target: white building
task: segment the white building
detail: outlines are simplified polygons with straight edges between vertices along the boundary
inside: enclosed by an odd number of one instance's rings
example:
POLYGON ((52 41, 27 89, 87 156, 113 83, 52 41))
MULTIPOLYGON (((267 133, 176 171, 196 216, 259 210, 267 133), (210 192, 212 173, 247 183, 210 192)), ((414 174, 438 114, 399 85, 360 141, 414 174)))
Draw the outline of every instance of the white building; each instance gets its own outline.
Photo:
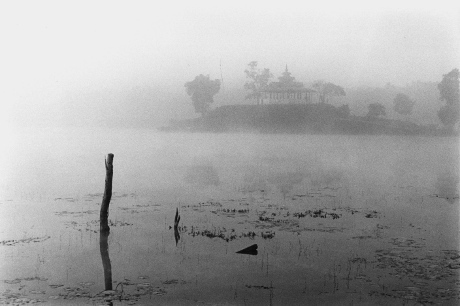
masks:
POLYGON ((319 100, 319 95, 315 90, 304 87, 303 83, 299 82, 296 82, 294 77, 292 77, 286 65, 286 68, 281 77, 278 78, 279 82, 271 82, 267 87, 260 89, 261 96, 260 100, 261 104, 296 104, 317 103, 319 100))

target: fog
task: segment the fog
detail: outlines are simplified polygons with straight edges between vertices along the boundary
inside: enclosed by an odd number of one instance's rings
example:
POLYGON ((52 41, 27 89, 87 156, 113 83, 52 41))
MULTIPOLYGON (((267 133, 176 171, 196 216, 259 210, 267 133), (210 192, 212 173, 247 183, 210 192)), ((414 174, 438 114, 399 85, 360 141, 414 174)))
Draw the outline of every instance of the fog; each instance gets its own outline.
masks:
POLYGON ((335 3, 313 6, 296 2, 289 3, 256 2, 249 4, 238 1, 227 4, 204 2, 189 4, 178 2, 159 5, 148 3, 79 2, 74 4, 54 2, 13 2, 1 4, 0 23, 2 41, 1 72, 3 85, 0 94, 2 123, 12 125, 64 125, 142 127, 166 124, 171 119, 179 119, 196 116, 190 99, 185 92, 184 84, 200 74, 223 80, 220 92, 216 95, 214 106, 245 103, 242 91, 245 80, 244 71, 250 61, 258 61, 261 68, 269 68, 276 79, 287 66, 295 79, 307 84, 319 79, 326 80, 347 88, 362 86, 383 86, 388 83, 401 87, 414 81, 439 82, 444 74, 460 65, 460 13, 458 6, 446 5, 413 7, 392 3, 386 6, 365 6, 359 2, 349 2, 346 6, 335 3))
POLYGON ((460 253, 458 116, 454 82, 444 82, 450 98, 440 102, 438 84, 447 73, 460 66, 460 7, 438 1, 435 6, 393 3, 370 6, 353 1, 342 4, 331 2, 313 6, 289 1, 234 1, 223 4, 202 1, 157 3, 153 2, 18 2, 0 3, 0 146, 0 304, 105 305, 119 304, 154 305, 226 304, 239 305, 326 305, 454 304, 459 299, 460 253), (283 76, 262 104, 245 98, 246 69, 251 61, 272 72, 274 81, 283 76), (308 90, 318 79, 336 91, 328 97, 320 88, 316 94, 308 90), (408 96, 400 106, 411 111, 396 112, 394 96, 408 96), (209 113, 207 105, 220 85, 209 113))

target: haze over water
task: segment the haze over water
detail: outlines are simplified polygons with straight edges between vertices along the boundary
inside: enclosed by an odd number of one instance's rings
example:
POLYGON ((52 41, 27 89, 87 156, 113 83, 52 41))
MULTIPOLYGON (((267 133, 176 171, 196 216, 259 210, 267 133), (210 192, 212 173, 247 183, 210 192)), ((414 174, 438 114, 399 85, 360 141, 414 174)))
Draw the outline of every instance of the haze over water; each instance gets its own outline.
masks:
POLYGON ((458 140, 454 138, 369 136, 219 134, 161 133, 146 129, 79 129, 44 130, 23 130, 14 146, 15 154, 3 168, 9 174, 2 184, 1 206, 3 219, 1 230, 2 278, 0 302, 12 302, 22 299, 49 304, 92 304, 109 300, 118 305, 225 303, 240 305, 293 304, 340 305, 344 303, 414 305, 422 301, 453 305, 458 301, 458 140), (104 182, 104 153, 114 152, 114 195, 110 207, 111 230, 108 245, 114 291, 104 296, 104 272, 101 258, 98 220, 104 182), (172 227, 176 207, 181 214, 180 237, 176 245, 172 227), (234 253, 253 244, 258 244, 258 254, 254 256, 234 253))
POLYGON ((350 103, 350 116, 360 121, 370 103, 385 101, 387 121, 441 128, 438 111, 445 102, 439 100, 438 82, 460 63, 459 7, 450 3, 422 4, 385 3, 377 6, 356 2, 316 5, 294 3, 234 2, 225 5, 206 2, 156 4, 112 2, 85 3, 13 2, 0 4, 0 33, 2 38, 0 112, 0 305, 175 305, 457 305, 460 299, 459 206, 459 137, 439 137, 367 135, 307 135, 244 133, 161 133, 157 128, 175 120, 199 118, 183 85, 202 73, 222 84, 210 108, 228 105, 257 103, 244 98, 245 70, 250 62, 258 61, 258 68, 269 68, 276 80, 285 69, 307 88, 318 79, 343 87, 348 95, 328 101, 337 107, 350 103), (105 171, 104 160, 108 153, 114 153, 113 195, 109 210, 110 233, 99 231, 99 214, 104 188, 105 171), (415 101, 413 113, 404 118, 393 109, 393 96, 402 91, 415 101))

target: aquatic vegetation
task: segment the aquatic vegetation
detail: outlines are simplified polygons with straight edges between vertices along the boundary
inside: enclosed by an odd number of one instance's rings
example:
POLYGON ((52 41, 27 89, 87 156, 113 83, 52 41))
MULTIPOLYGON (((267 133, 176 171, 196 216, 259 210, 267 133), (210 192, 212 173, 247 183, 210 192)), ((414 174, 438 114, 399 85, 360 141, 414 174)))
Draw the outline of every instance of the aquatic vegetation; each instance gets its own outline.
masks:
POLYGON ((14 246, 20 244, 24 244, 41 242, 45 241, 51 238, 50 236, 43 236, 41 237, 36 237, 26 238, 15 240, 16 239, 10 240, 6 240, 0 241, 0 245, 10 246, 14 246))
POLYGON ((97 210, 88 210, 86 211, 75 211, 71 212, 67 211, 56 212, 55 214, 58 216, 66 216, 79 217, 83 217, 84 215, 91 214, 96 214, 100 212, 97 210))
POLYGON ((299 218, 303 218, 307 216, 314 218, 327 218, 329 217, 333 219, 333 220, 337 219, 341 217, 342 216, 338 214, 333 212, 328 212, 322 209, 318 209, 316 210, 308 210, 304 212, 297 213, 293 213, 293 216, 299 218))
POLYGON ((217 212, 230 213, 239 213, 241 214, 250 212, 249 211, 249 209, 227 209, 223 208, 225 209, 218 209, 217 212))
MULTIPOLYGON (((395 272, 389 272, 388 275, 399 278, 407 278, 412 282, 413 286, 406 286, 403 288, 394 288, 388 295, 394 297, 416 301, 423 304, 430 303, 434 303, 437 299, 460 299, 460 289, 458 281, 458 272, 455 267, 460 263, 460 252, 457 250, 444 250, 439 252, 419 253, 418 250, 424 248, 424 243, 413 239, 393 238, 390 242, 395 246, 390 249, 382 249, 376 250, 376 267, 385 270, 391 269, 395 272), (434 284, 450 284, 450 288, 440 288, 434 284)), ((371 292, 372 295, 379 295, 379 292, 371 292)))
MULTIPOLYGON (((67 228, 71 228, 76 230, 80 232, 84 232, 82 231, 97 233, 99 232, 99 228, 100 220, 96 219, 97 220, 93 220, 85 222, 78 222, 73 220, 65 223, 67 228)), ((108 225, 111 227, 118 227, 131 226, 134 224, 132 223, 131 223, 119 220, 114 221, 110 219, 108 221, 108 225)))
POLYGON ((200 230, 196 227, 192 226, 188 234, 189 235, 193 237, 200 236, 208 237, 209 238, 219 238, 227 242, 231 241, 238 238, 234 230, 230 231, 227 231, 227 229, 218 227, 219 228, 212 228, 212 230, 206 229, 200 230))
POLYGON ((365 213, 365 217, 368 218, 377 218, 378 216, 378 212, 376 211, 370 211, 372 212, 365 213))
POLYGON ((46 301, 44 299, 27 297, 24 293, 19 293, 11 292, 11 290, 5 290, 7 291, 1 293, 0 298, 0 303, 3 305, 10 305, 14 306, 25 305, 31 305, 44 303, 46 301))
POLYGON ((245 287, 247 288, 262 289, 266 289, 264 290, 270 289, 274 289, 274 287, 272 286, 256 285, 250 285, 246 284, 245 287))
POLYGON ((244 231, 241 235, 241 237, 253 239, 258 235, 253 231, 248 231, 246 234, 244 231))
POLYGON ((265 232, 261 232, 260 234, 263 239, 271 239, 275 237, 275 232, 271 231, 267 231, 265 232))
POLYGON ((195 226, 191 226, 189 231, 187 227, 182 228, 181 232, 185 232, 189 235, 193 237, 197 237, 201 236, 211 238, 218 238, 228 242, 238 239, 242 238, 246 238, 253 239, 256 237, 260 237, 263 239, 271 239, 275 237, 275 232, 271 231, 268 231, 256 233, 255 231, 250 231, 237 233, 235 229, 228 230, 225 228, 214 227, 211 229, 203 229, 201 230, 195 226))
POLYGON ((161 283, 167 285, 176 284, 186 284, 186 281, 182 280, 175 279, 171 279, 169 280, 164 281, 161 283))

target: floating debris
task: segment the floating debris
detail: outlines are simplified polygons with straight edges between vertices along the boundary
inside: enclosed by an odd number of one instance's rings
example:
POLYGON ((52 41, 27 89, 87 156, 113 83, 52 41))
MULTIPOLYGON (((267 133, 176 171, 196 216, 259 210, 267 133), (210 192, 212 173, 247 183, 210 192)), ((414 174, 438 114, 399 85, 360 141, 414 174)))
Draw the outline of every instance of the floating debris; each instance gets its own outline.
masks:
POLYGON ((258 253, 257 248, 258 250, 258 245, 256 244, 254 244, 250 246, 235 253, 244 254, 253 255, 257 255, 258 253))

